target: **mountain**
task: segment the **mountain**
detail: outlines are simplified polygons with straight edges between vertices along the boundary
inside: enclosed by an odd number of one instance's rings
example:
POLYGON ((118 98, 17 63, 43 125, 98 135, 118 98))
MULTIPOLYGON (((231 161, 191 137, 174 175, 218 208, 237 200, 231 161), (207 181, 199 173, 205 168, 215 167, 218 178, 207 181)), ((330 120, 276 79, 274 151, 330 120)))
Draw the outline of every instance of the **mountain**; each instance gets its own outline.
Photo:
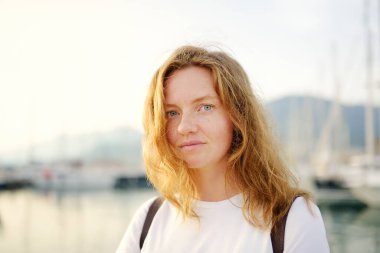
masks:
MULTIPOLYGON (((309 96, 289 96, 266 103, 265 107, 270 116, 274 132, 287 147, 291 146, 293 141, 293 146, 299 146, 306 153, 314 152, 324 127, 328 124, 328 118, 333 104, 330 100, 309 96)), ((353 105, 341 104, 341 118, 334 118, 331 129, 330 138, 331 145, 341 149, 358 150, 364 151, 365 145, 365 105, 353 105)), ((374 118, 375 141, 379 146, 380 134, 380 122, 379 118, 380 114, 380 109, 377 108, 373 110, 374 118)))

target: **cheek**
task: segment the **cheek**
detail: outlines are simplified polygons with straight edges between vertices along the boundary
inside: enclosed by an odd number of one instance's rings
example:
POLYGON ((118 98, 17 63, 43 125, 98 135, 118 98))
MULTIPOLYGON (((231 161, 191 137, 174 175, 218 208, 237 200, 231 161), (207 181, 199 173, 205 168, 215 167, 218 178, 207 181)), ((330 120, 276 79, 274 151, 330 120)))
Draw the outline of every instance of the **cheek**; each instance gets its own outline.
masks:
POLYGON ((233 132, 233 126, 231 122, 230 121, 227 125, 225 134, 226 138, 226 143, 228 146, 229 148, 231 144, 232 144, 233 132))
POLYGON ((228 118, 223 115, 222 115, 213 120, 212 123, 207 125, 207 131, 209 136, 212 137, 215 142, 219 148, 223 149, 228 149, 232 143, 232 139, 233 125, 229 118, 228 118))
POLYGON ((220 131, 220 139, 223 140, 224 143, 223 143, 225 147, 229 148, 230 147, 232 143, 233 129, 233 125, 230 119, 225 119, 222 125, 223 125, 222 131, 220 131))
POLYGON ((167 141, 170 143, 168 144, 174 145, 176 141, 176 133, 174 124, 172 122, 168 122, 166 126, 166 135, 167 141))

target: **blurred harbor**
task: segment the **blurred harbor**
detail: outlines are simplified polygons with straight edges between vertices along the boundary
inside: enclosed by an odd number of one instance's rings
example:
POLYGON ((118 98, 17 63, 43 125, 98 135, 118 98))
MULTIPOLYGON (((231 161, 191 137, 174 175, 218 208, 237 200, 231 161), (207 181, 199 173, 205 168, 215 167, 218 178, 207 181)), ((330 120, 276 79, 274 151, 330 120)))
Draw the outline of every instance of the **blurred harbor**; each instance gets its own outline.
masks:
MULTIPOLYGON (((0 252, 30 253, 39 252, 114 252, 133 214, 141 203, 156 194, 146 179, 142 162, 141 149, 141 134, 137 131, 127 128, 118 128, 113 131, 90 135, 64 136, 48 144, 36 145, 3 158, 0 164, 0 252)), ((332 252, 340 253, 361 252, 365 253, 380 252, 380 212, 379 203, 380 159, 378 159, 380 134, 380 109, 375 110, 374 135, 374 154, 370 160, 366 154, 365 141, 364 106, 350 106, 340 105, 341 116, 328 117, 334 106, 334 102, 311 97, 287 97, 268 104, 267 108, 275 122, 274 126, 283 126, 274 129, 285 149, 294 160, 289 160, 289 165, 299 180, 301 186, 312 193, 322 212, 332 252), (302 113, 307 104, 307 115, 314 121, 307 121, 302 113), (338 129, 335 122, 325 123, 337 118, 342 119, 338 129), (326 131, 326 123, 329 127, 326 131)))
MULTIPOLYGON (((128 128, 119 128, 112 131, 96 133, 89 135, 64 135, 49 143, 33 144, 27 149, 2 156, 0 162, 0 252, 30 253, 39 252, 113 252, 122 236, 135 210, 142 202, 156 194, 146 179, 141 154, 141 132, 128 128)), ((298 178, 301 186, 312 193, 321 209, 323 215, 332 252, 340 253, 361 252, 365 253, 380 252, 380 157, 380 110, 374 108, 373 135, 373 154, 369 157, 366 147, 365 105, 352 106, 313 97, 292 96, 279 99, 266 105, 274 126, 282 126, 273 129, 290 158, 289 166, 298 178)))

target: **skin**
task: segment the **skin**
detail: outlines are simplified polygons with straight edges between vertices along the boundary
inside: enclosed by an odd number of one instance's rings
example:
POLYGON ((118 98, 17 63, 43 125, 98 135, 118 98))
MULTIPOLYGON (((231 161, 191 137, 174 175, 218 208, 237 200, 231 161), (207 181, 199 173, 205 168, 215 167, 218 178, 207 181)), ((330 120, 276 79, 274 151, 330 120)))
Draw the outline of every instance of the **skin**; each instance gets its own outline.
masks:
POLYGON ((228 153, 231 145, 233 125, 215 90, 211 73, 208 69, 192 66, 177 71, 167 80, 164 92, 165 98, 165 107, 167 122, 167 138, 169 143, 178 153, 190 168, 194 169, 194 176, 200 199, 207 201, 219 201, 230 197, 238 192, 226 184, 225 179, 225 175, 227 168, 228 153))

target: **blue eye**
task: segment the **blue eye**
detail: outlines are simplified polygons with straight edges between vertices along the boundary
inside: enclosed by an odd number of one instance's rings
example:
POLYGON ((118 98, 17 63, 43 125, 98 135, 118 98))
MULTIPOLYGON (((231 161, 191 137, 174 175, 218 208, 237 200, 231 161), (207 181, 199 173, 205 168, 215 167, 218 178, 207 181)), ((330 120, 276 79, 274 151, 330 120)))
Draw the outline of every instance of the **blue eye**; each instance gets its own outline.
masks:
POLYGON ((167 113, 166 111, 166 116, 170 118, 175 117, 178 113, 175 111, 168 111, 167 113))
POLYGON ((202 105, 202 107, 205 111, 209 111, 213 109, 212 108, 215 106, 211 105, 207 104, 209 105, 202 105))

